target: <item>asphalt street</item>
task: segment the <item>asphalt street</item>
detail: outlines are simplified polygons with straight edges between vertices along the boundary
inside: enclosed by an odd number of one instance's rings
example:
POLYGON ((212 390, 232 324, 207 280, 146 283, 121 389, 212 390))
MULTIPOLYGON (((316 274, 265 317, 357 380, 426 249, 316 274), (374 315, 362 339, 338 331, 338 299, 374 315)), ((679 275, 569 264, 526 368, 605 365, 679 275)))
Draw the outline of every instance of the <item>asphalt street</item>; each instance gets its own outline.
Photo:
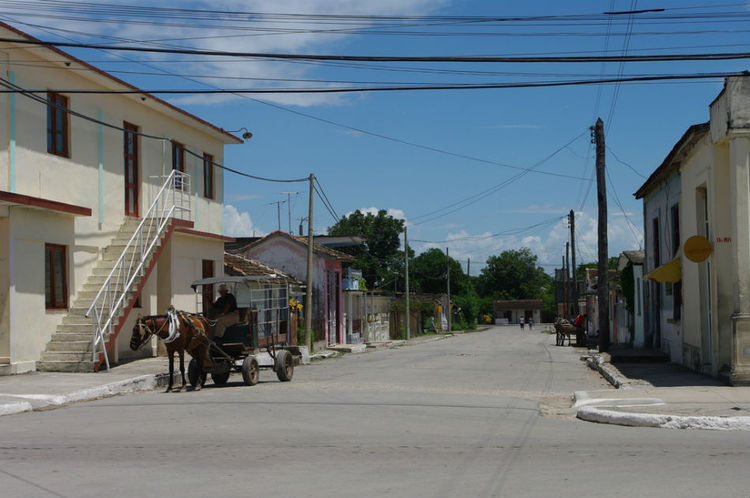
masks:
POLYGON ((248 388, 236 374, 226 387, 216 388, 209 381, 203 391, 176 393, 146 392, 0 418, 0 489, 3 496, 33 497, 64 496, 287 496, 508 497, 695 496, 750 497, 750 432, 682 431, 594 424, 574 419, 572 392, 609 389, 609 384, 580 361, 580 349, 554 346, 554 336, 513 326, 454 336, 430 342, 328 359, 297 368, 292 383, 280 383, 271 371, 262 371, 260 384, 248 388))

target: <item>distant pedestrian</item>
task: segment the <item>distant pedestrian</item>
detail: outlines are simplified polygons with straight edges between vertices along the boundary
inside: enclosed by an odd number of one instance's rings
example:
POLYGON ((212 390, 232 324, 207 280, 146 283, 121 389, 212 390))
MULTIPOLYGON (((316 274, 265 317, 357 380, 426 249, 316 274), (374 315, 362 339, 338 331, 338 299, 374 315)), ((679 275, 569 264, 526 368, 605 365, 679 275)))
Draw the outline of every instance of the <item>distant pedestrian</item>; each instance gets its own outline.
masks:
POLYGON ((529 328, 530 330, 533 329, 533 318, 530 318, 528 321, 529 328))
POLYGON ((524 317, 520 317, 519 321, 520 327, 523 331, 524 327, 524 317))

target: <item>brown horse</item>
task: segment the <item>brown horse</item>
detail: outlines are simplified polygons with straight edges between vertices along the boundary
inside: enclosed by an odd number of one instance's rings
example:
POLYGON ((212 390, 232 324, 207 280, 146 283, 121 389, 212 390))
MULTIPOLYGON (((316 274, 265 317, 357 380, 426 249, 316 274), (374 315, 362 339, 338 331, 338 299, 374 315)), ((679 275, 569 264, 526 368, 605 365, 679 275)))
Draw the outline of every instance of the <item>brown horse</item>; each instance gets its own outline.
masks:
MULTIPOLYGON (((133 328, 130 344, 130 348, 135 351, 144 345, 151 335, 157 336, 165 343, 169 360, 169 384, 167 388, 167 392, 171 391, 173 386, 174 362, 174 352, 178 353, 180 361, 180 369, 182 384, 179 391, 184 391, 186 387, 184 360, 184 353, 186 349, 190 355, 198 361, 201 370, 210 368, 212 363, 209 353, 209 341, 206 334, 207 324, 202 317, 175 310, 171 305, 166 315, 139 316, 133 328)), ((197 383, 196 390, 200 389, 201 382, 197 383)))

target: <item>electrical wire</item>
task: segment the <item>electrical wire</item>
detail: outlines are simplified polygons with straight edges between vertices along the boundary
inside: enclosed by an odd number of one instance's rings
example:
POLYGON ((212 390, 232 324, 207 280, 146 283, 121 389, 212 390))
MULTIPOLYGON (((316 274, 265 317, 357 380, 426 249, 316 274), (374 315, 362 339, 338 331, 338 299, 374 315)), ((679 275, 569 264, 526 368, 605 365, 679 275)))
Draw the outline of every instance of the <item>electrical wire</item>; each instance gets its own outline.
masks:
POLYGON ((574 56, 501 56, 372 56, 356 55, 271 53, 209 50, 157 48, 70 42, 61 42, 1 37, 0 42, 49 47, 66 47, 151 53, 159 53, 267 59, 281 59, 385 62, 435 62, 458 63, 468 62, 489 63, 581 63, 604 62, 656 62, 733 60, 750 58, 750 52, 728 52, 681 54, 653 54, 649 55, 595 56, 584 55, 574 56))
POLYGON ((638 171, 631 165, 624 161, 620 159, 608 145, 605 145, 605 146, 607 150, 612 156, 616 161, 624 165, 630 169, 636 174, 642 178, 646 179, 648 177, 638 171))
MULTIPOLYGON (((13 93, 18 93, 38 102, 46 106, 52 106, 68 114, 108 128, 120 131, 126 131, 123 127, 109 123, 73 110, 67 107, 58 104, 52 103, 47 100, 12 83, 4 78, 0 77, 0 85, 8 89, 12 89, 13 93)), ((292 183, 309 181, 309 178, 293 179, 274 179, 253 175, 236 170, 223 165, 212 160, 211 164, 223 170, 239 175, 253 179, 262 181, 284 183, 292 183)), ((173 143, 178 143, 173 139, 130 130, 127 130, 131 133, 146 138, 173 143)), ((184 152, 201 160, 205 160, 204 156, 198 154, 188 149, 183 148, 184 152)))

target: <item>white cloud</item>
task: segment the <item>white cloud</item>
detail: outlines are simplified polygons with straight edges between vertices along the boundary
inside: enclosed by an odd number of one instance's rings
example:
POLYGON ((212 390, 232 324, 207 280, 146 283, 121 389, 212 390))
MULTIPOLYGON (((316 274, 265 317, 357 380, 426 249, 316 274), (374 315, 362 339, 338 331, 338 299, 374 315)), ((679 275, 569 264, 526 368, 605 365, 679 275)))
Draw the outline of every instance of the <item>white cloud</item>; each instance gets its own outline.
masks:
MULTIPOLYGON (((259 53, 345 53, 348 40, 355 36, 351 26, 314 23, 306 20, 274 19, 260 14, 228 16, 218 24, 202 18, 193 29, 188 23, 165 20, 161 25, 54 20, 43 16, 47 14, 68 15, 62 3, 57 12, 48 12, 56 6, 52 4, 40 11, 13 14, 20 28, 42 38, 50 38, 48 30, 61 29, 92 34, 87 41, 104 39, 121 44, 136 40, 139 46, 150 42, 158 46, 173 46, 216 51, 259 53), (22 22, 45 24, 43 30, 20 24, 22 22)), ((285 62, 260 59, 205 57, 190 55, 185 56, 143 53, 139 56, 174 73, 214 77, 196 79, 224 89, 254 88, 263 87, 290 88, 302 86, 330 87, 334 84, 285 81, 262 81, 258 79, 314 79, 318 65, 304 61, 285 62), (166 59, 183 63, 162 63, 166 59)), ((446 4, 448 0, 379 0, 375 2, 364 2, 360 0, 257 0, 226 0, 220 1, 196 0, 184 6, 192 9, 263 13, 380 15, 413 15, 432 13, 446 4)), ((356 98, 333 94, 253 94, 248 97, 284 104, 300 106, 329 105, 343 105, 356 98)), ((218 95, 193 95, 171 98, 178 105, 194 104, 211 105, 238 98, 230 94, 218 95)), ((177 78, 169 78, 170 87, 179 88, 195 87, 195 83, 177 78)), ((168 1, 156 0, 155 6, 173 7, 168 1)), ((95 8, 90 19, 97 20, 95 8)), ((357 28, 368 28, 364 22, 357 28)), ((155 86, 164 86, 155 80, 155 86)))
MULTIPOLYGON (((570 230, 564 217, 550 227, 544 226, 522 235, 493 237, 491 232, 472 234, 464 230, 450 233, 444 242, 413 244, 414 248, 418 253, 433 247, 445 250, 446 246, 450 248, 450 256, 465 265, 468 258, 472 260, 472 274, 476 275, 489 256, 498 255, 505 250, 516 250, 527 246, 538 258, 538 263, 549 272, 555 266, 560 267, 565 253, 565 244, 570 240, 570 230)), ((596 261, 598 253, 598 227, 597 218, 584 212, 576 212, 576 264, 596 261)), ((610 255, 615 256, 624 250, 637 249, 643 245, 642 229, 629 227, 624 217, 610 217, 608 227, 608 246, 610 255)))
POLYGON ((224 207, 224 235, 237 237, 248 236, 261 236, 266 234, 256 226, 252 220, 249 212, 240 212, 233 205, 227 204, 224 207))

